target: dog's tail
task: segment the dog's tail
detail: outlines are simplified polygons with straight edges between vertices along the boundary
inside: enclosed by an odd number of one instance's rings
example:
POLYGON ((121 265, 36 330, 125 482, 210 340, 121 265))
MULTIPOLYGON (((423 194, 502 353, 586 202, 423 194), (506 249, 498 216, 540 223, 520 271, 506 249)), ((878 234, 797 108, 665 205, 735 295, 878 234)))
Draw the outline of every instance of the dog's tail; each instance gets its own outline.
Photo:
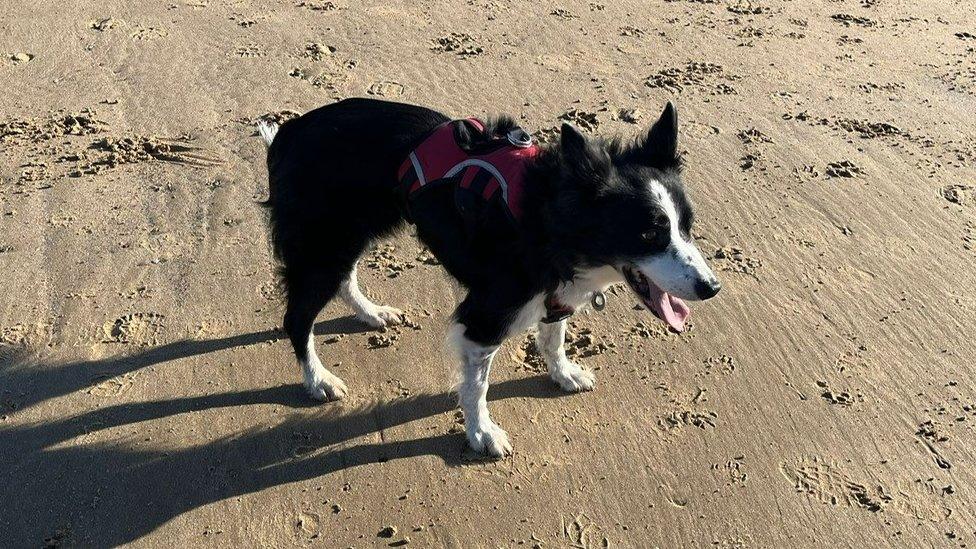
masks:
POLYGON ((257 123, 257 130, 267 146, 270 146, 274 140, 279 130, 279 125, 276 123, 261 119, 257 123))
MULTIPOLYGON (((269 148, 276 137, 280 128, 279 124, 263 119, 259 119, 256 125, 257 130, 260 136, 268 148, 269 148)), ((263 201, 258 201, 259 205, 266 208, 270 208, 271 204, 271 196, 273 193, 273 183, 269 180, 269 196, 267 200, 263 201)), ((268 162, 269 174, 271 173, 271 157, 269 152, 268 162)))

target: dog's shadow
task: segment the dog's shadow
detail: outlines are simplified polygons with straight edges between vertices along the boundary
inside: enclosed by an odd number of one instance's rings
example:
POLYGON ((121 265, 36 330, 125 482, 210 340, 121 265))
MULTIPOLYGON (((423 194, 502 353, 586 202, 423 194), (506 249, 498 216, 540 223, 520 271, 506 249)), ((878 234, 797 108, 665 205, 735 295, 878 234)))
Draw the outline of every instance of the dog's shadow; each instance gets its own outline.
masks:
MULTIPOLYGON (((235 407, 243 415, 249 406, 274 404, 294 409, 316 406, 299 384, 271 388, 110 406, 71 417, 0 429, 0 499, 12 503, 0 519, 0 538, 17 546, 51 542, 98 546, 117 545, 139 539, 175 517, 199 507, 225 499, 368 464, 422 456, 436 456, 452 467, 466 463, 470 456, 462 433, 445 433, 408 440, 357 443, 370 434, 456 409, 456 398, 448 393, 420 395, 351 409, 340 405, 325 405, 318 414, 300 413, 270 428, 257 428, 244 432, 206 433, 212 442, 190 447, 167 449, 166 441, 148 440, 139 435, 138 423, 183 414, 203 414, 204 421, 192 421, 193 426, 206 425, 205 417, 220 408, 235 407), (105 430, 129 426, 110 442, 85 443, 83 436, 103 440, 98 434, 105 430)), ((28 374, 18 369, 0 372, 0 388, 25 389, 10 382, 30 383, 31 390, 23 390, 25 408, 43 400, 92 386, 92 372, 132 372, 156 363, 267 341, 281 336, 275 330, 204 341, 188 341, 161 346, 130 357, 68 364, 65 379, 55 380, 62 367, 41 368, 36 381, 19 378, 28 374), (55 385, 45 389, 42 382, 49 380, 55 385)), ((489 400, 525 397, 556 397, 562 394, 547 378, 535 377, 501 382, 490 387, 489 400)), ((316 333, 364 331, 356 321, 349 317, 317 325, 316 333)))

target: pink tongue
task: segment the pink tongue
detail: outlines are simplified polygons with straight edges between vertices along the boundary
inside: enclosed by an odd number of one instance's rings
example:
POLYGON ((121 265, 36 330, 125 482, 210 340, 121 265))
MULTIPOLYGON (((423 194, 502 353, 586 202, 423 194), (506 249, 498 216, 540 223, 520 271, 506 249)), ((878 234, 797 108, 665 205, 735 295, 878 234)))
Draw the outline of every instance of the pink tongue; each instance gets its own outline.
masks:
POLYGON ((685 321, 690 314, 690 310, 686 304, 679 298, 672 296, 658 288, 654 284, 650 284, 651 301, 649 304, 659 316, 662 319, 677 332, 683 332, 685 321))

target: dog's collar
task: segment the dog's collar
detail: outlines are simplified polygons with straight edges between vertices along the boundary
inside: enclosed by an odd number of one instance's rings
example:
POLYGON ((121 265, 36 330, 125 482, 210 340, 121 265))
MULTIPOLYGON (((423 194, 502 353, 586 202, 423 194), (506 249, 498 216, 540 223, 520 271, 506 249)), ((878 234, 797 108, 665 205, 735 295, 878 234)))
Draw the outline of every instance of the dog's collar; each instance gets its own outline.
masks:
MULTIPOLYGON (((575 309, 560 302, 553 293, 547 293, 545 301, 546 315, 541 322, 546 323, 555 323, 566 319, 575 313, 575 309)), ((606 303, 606 295, 601 291, 594 291, 591 296, 591 303, 594 309, 601 312, 605 307, 606 303)))
POLYGON ((543 323, 553 323, 562 321, 574 314, 575 309, 560 302, 554 293, 547 293, 545 300, 546 315, 542 320, 543 323))
MULTIPOLYGON (((576 309, 562 303, 556 298, 556 294, 548 293, 546 296, 546 316, 541 320, 547 324, 564 320, 572 316, 576 309)), ((602 292, 594 292, 590 297, 590 302, 597 311, 602 311, 607 305, 607 296, 602 292)))

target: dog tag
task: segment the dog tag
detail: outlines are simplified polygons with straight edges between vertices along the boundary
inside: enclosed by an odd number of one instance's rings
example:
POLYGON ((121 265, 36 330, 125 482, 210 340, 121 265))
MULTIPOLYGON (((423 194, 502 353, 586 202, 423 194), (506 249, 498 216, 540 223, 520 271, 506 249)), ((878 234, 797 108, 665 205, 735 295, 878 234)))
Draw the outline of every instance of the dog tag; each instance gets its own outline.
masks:
POLYGON ((526 131, 521 128, 516 128, 507 133, 507 140, 513 145, 520 148, 529 148, 532 144, 532 140, 530 135, 526 131))
POLYGON ((593 307, 596 311, 601 311, 605 308, 606 304, 606 298, 604 292, 594 292, 591 298, 591 303, 593 307))

